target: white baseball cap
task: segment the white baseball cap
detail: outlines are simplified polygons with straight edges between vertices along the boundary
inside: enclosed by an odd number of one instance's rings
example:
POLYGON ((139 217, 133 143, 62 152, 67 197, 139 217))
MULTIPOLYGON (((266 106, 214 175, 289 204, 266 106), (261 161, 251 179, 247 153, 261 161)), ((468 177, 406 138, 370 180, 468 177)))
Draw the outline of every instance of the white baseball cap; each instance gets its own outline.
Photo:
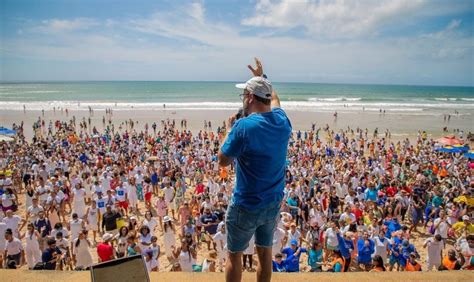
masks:
POLYGON ((108 241, 112 239, 113 237, 114 236, 110 233, 105 233, 102 237, 103 241, 108 241))
POLYGON ((269 81, 263 77, 257 76, 255 76, 248 80, 248 81, 244 83, 236 84, 236 88, 243 89, 247 90, 248 91, 252 94, 260 97, 266 99, 271 99, 272 93, 272 86, 270 82, 271 81, 269 81))
POLYGON ((470 219, 468 215, 464 215, 462 218, 462 220, 464 220, 469 221, 470 219))

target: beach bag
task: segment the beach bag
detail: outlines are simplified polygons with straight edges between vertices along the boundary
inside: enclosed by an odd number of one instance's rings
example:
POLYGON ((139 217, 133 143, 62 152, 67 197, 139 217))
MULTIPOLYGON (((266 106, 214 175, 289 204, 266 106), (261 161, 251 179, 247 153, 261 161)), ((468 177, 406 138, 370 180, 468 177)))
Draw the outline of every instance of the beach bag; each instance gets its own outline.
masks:
POLYGON ((194 265, 192 266, 193 272, 202 272, 202 265, 194 265))
POLYGON ((117 229, 119 229, 125 226, 127 226, 127 224, 123 218, 118 219, 116 221, 117 229))
POLYGON ((429 233, 433 235, 435 234, 435 230, 434 223, 429 227, 429 233))
POLYGON ((45 268, 45 263, 41 262, 40 262, 36 264, 35 265, 33 268, 33 270, 44 270, 45 268))

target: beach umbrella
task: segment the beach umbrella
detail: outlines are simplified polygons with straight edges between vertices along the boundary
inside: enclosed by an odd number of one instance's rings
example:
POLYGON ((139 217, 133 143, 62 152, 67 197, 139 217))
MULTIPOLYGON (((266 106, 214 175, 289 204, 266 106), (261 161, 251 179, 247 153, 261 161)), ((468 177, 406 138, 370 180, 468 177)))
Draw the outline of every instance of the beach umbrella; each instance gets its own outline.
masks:
POLYGON ((460 152, 464 153, 469 151, 469 146, 467 145, 456 144, 458 145, 454 145, 453 148, 455 149, 459 152, 460 152))
POLYGON ((474 206, 474 198, 472 197, 468 197, 463 195, 461 196, 460 196, 454 199, 454 202, 463 203, 465 203, 470 206, 474 206))
POLYGON ((0 135, 14 135, 16 134, 16 130, 15 132, 14 130, 3 127, 0 127, 0 135))
POLYGON ((464 157, 472 159, 474 159, 474 150, 471 150, 467 152, 464 154, 464 157))
POLYGON ((15 139, 12 137, 4 135, 0 135, 0 142, 4 141, 5 142, 13 142, 15 139))
POLYGON ((436 149, 437 152, 450 153, 455 153, 459 152, 458 149, 455 148, 451 146, 447 146, 443 147, 436 149))
POLYGON ((441 144, 443 145, 447 145, 451 146, 459 144, 463 144, 465 142, 457 138, 453 135, 448 135, 446 136, 445 136, 436 140, 436 142, 441 144))

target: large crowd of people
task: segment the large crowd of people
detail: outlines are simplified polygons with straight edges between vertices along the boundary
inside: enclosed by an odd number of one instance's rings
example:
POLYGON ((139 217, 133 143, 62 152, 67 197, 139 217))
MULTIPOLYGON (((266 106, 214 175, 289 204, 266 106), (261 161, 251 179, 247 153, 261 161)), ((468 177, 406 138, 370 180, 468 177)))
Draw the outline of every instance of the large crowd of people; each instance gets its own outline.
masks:
MULTIPOLYGON (((115 127, 109 111, 100 131, 89 121, 46 121, 41 118, 34 124, 35 134, 31 141, 22 136, 23 125, 15 125, 16 141, 0 143, 0 192, 1 202, 0 223, 0 267, 60 270, 83 270, 95 263, 142 254, 149 271, 223 271, 226 258, 226 209, 231 199, 234 177, 234 168, 227 169, 218 167, 217 153, 226 133, 224 126, 213 128, 206 122, 206 129, 193 133, 186 128, 187 121, 166 120, 138 129, 132 119, 115 127)), ((314 124, 310 130, 293 132, 288 149, 285 194, 273 240, 274 272, 323 271, 343 272, 354 271, 417 271, 474 269, 474 238, 473 210, 474 175, 468 158, 454 154, 436 152, 437 144, 423 133, 415 140, 393 140, 388 132, 382 135, 358 128, 335 131, 328 126, 318 129, 314 124), (419 253, 427 253, 423 259, 419 253)), ((243 256, 243 266, 247 272, 255 270, 255 244, 252 239, 243 256)))

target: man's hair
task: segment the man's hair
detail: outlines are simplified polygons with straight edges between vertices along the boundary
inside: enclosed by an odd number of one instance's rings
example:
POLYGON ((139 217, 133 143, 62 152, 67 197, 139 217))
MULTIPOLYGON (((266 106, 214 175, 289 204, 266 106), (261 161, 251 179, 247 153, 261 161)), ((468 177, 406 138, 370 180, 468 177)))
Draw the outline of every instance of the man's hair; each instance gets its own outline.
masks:
POLYGON ((271 99, 266 99, 256 95, 253 95, 256 100, 266 105, 270 105, 271 103, 271 99))

